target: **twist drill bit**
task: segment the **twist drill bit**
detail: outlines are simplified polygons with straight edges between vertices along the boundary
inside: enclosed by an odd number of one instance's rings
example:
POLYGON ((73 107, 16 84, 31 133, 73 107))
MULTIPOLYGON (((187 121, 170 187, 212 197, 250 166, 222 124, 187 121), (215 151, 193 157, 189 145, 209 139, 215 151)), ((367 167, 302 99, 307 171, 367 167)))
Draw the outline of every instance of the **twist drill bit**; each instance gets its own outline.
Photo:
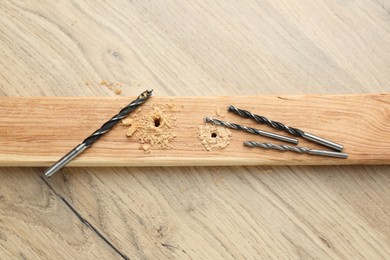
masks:
POLYGON ((238 130, 242 130, 250 133, 259 135, 287 142, 295 144, 298 144, 298 140, 293 138, 288 137, 257 129, 237 124, 223 121, 216 119, 214 119, 207 117, 203 119, 206 123, 210 123, 238 130))
POLYGON ((232 112, 245 118, 249 118, 254 120, 260 124, 266 124, 276 129, 284 131, 289 133, 295 136, 301 137, 322 145, 329 147, 338 151, 343 151, 343 145, 334 142, 317 136, 303 131, 299 129, 292 127, 287 126, 279 122, 271 120, 263 116, 257 115, 250 112, 246 110, 239 109, 234 106, 230 105, 227 111, 232 112))
POLYGON ((259 147, 267 149, 271 149, 283 151, 290 151, 298 153, 305 153, 313 155, 317 155, 331 157, 341 158, 345 159, 349 158, 347 153, 328 151, 312 149, 304 147, 291 146, 287 145, 281 145, 269 143, 263 143, 251 141, 247 141, 243 143, 245 146, 254 147, 259 147))
POLYGON ((48 169, 47 169, 45 173, 45 177, 49 177, 59 170, 67 164, 73 159, 80 154, 87 148, 89 147, 103 135, 112 129, 118 122, 124 118, 131 112, 144 103, 152 94, 152 90, 147 90, 142 93, 133 101, 125 107, 121 109, 119 113, 114 116, 108 121, 101 126, 101 128, 95 131, 80 144, 78 145, 64 156, 52 166, 48 169))

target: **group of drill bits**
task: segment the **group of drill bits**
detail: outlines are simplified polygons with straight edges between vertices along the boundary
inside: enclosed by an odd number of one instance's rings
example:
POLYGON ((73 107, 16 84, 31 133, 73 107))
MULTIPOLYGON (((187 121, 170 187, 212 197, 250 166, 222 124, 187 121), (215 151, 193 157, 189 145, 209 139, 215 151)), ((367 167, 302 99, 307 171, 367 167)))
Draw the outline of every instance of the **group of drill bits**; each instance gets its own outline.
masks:
MULTIPOLYGON (((313 155, 317 155, 341 158, 347 158, 348 154, 342 152, 343 146, 336 143, 306 132, 299 129, 287 126, 279 122, 271 120, 263 116, 252 114, 251 112, 237 108, 232 105, 228 107, 228 111, 236 114, 242 117, 251 119, 260 124, 264 124, 278 130, 284 131, 296 137, 301 137, 311 141, 336 150, 336 152, 332 151, 319 150, 303 147, 281 144, 265 143, 253 141, 246 141, 242 144, 249 147, 258 147, 266 149, 271 149, 283 151, 290 151, 300 153, 305 153, 313 155)), ((147 90, 142 93, 133 101, 125 107, 117 114, 105 123, 82 142, 74 148, 48 169, 45 172, 45 176, 49 177, 59 170, 83 152, 102 136, 109 131, 121 120, 127 116, 133 111, 147 101, 152 94, 152 90, 147 90)), ((297 145, 299 141, 297 139, 250 127, 206 117, 204 118, 205 122, 247 132, 286 142, 297 145)))
MULTIPOLYGON (((267 125, 275 129, 286 132, 293 136, 300 137, 335 150, 335 151, 320 150, 304 147, 281 144, 268 143, 252 141, 247 141, 243 142, 244 145, 250 147, 257 147, 282 151, 289 151, 299 153, 304 153, 312 155, 316 155, 348 159, 348 154, 342 152, 344 147, 342 145, 306 132, 297 128, 288 126, 276 121, 273 121, 263 116, 254 114, 246 110, 240 109, 234 106, 230 105, 227 110, 244 118, 248 118, 253 120, 259 124, 267 125)), ((217 119, 207 117, 203 119, 205 122, 237 130, 241 130, 250 133, 297 145, 299 141, 298 139, 289 137, 266 131, 234 123, 224 121, 217 119)))

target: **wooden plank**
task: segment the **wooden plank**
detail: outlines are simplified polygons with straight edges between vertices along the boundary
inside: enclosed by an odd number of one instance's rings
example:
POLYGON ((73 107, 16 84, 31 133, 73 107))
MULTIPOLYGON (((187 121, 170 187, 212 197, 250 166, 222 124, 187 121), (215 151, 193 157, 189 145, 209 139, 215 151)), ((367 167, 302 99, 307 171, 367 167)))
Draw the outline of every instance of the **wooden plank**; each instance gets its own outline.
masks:
MULTIPOLYGON (((74 166, 153 166, 214 165, 324 165, 347 164, 390 164, 390 94, 365 94, 363 95, 317 95, 214 97, 153 97, 133 116, 135 122, 145 116, 151 116, 156 107, 165 108, 165 116, 174 117, 176 122, 170 131, 177 136, 171 141, 172 148, 164 148, 157 145, 152 146, 149 154, 140 148, 139 138, 141 133, 137 132, 131 137, 126 137, 127 126, 117 126, 97 142, 81 156, 70 163, 74 166), (248 119, 243 119, 226 111, 226 107, 231 104, 243 108, 345 145, 345 151, 350 155, 348 159, 327 158, 323 157, 243 147, 242 141, 253 140, 280 143, 271 139, 233 130, 231 142, 226 148, 207 151, 202 144, 197 129, 205 124, 202 119, 206 116, 217 117, 227 121, 234 122, 286 135, 269 127, 256 124, 248 119)), ((79 143, 130 101, 132 97, 103 98, 67 97, 32 97, 28 98, 1 98, 0 111, 0 166, 46 166, 56 161, 69 150, 79 143)), ((300 139, 300 146, 327 149, 320 146, 300 139)))
MULTIPOLYGON (((121 1, 45 1, 44 5, 36 1, 0 1, 1 16, 0 45, 0 96, 115 96, 112 90, 98 84, 102 80, 122 83, 122 95, 135 95, 147 88, 155 88, 156 95, 177 96, 245 95, 321 93, 377 93, 390 91, 390 51, 390 1, 287 1, 283 0, 247 1, 121 1)), ((63 197, 111 243, 131 259, 299 259, 304 258, 327 259, 390 259, 390 218, 390 165, 359 166, 285 167, 114 167, 66 168, 47 181, 63 197)), ((30 258, 67 259, 72 258, 95 259, 98 254, 105 259, 112 259, 108 247, 92 239, 87 240, 88 226, 76 224, 77 218, 66 213, 68 209, 40 178, 43 168, 0 168, 0 259, 30 258)))

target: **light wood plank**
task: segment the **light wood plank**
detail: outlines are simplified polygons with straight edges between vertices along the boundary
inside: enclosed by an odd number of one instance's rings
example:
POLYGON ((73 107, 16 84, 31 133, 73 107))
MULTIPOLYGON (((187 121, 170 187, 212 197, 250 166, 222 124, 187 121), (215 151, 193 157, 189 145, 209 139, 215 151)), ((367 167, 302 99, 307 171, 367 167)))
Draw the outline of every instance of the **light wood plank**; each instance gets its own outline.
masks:
MULTIPOLYGON (((153 121, 153 107, 170 107, 161 116, 161 124, 172 115, 176 119, 171 128, 164 132, 173 132, 177 136, 170 142, 171 148, 152 145, 150 154, 139 148, 140 129, 130 138, 126 137, 127 127, 119 126, 101 139, 90 149, 70 164, 76 166, 170 166, 229 165, 311 165, 340 164, 390 164, 390 94, 367 94, 365 95, 327 95, 224 97, 153 97, 133 117, 134 125, 144 116, 148 116, 153 121), (235 122, 273 132, 272 128, 257 123, 228 112, 226 108, 230 104, 264 115, 270 118, 307 131, 345 145, 344 152, 349 153, 349 159, 331 158, 299 154, 290 152, 270 151, 244 147, 242 141, 253 140, 262 142, 283 143, 279 141, 239 131, 232 130, 232 139, 226 148, 215 148, 211 151, 207 151, 201 142, 198 132, 198 127, 204 125, 203 118, 209 116, 230 122, 235 122)), ((45 166, 54 162, 69 150, 79 143, 117 112, 118 108, 127 104, 132 98, 0 98, 0 133, 3 137, 0 141, 0 166, 45 166)), ((329 149, 300 138, 300 146, 312 147, 325 150, 329 149)), ((284 136, 288 133, 276 131, 284 136)), ((159 133, 151 133, 156 138, 159 133)))
MULTIPOLYGON (((327 1, 284 0, 164 1, 123 0, 111 1, 42 1, 0 1, 0 96, 91 96, 100 97, 115 96, 114 92, 98 83, 102 80, 122 83, 122 96, 132 96, 152 87, 157 96, 199 96, 364 93, 388 93, 390 84, 389 64, 390 26, 389 0, 327 1)), ((300 259, 304 258, 327 259, 388 259, 390 243, 390 189, 389 166, 368 166, 218 167, 66 168, 47 182, 118 249, 132 259, 300 259)), ((38 177, 44 168, 4 168, 0 169, 0 195, 8 199, 0 201, 1 231, 11 235, 1 242, 0 258, 34 258, 65 259, 79 257, 96 259, 96 255, 111 259, 110 250, 93 237, 93 233, 80 233, 79 222, 38 177), (41 210, 40 198, 53 198, 56 209, 41 210), (89 235, 88 245, 81 254, 77 250, 89 235), (60 236, 48 230, 63 231, 65 226, 69 232, 60 236), (31 248, 46 252, 38 255, 31 248)), ((106 116, 110 116, 119 109, 113 106, 106 116)), ((58 156, 75 144, 68 144, 58 156)), ((100 113, 102 123, 108 118, 100 113)), ((80 130, 90 134, 90 128, 80 130)))

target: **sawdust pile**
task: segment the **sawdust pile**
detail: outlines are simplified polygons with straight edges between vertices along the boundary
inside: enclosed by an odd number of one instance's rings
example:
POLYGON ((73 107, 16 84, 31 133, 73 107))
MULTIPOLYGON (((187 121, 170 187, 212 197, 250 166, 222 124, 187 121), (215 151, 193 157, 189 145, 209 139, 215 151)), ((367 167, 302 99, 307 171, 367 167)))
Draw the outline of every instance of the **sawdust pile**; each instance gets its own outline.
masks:
POLYGON ((176 117, 172 114, 173 110, 173 105, 171 104, 161 105, 157 104, 153 104, 151 111, 146 112, 145 115, 137 115, 128 117, 122 120, 122 125, 128 126, 126 136, 130 137, 136 134, 137 132, 140 145, 139 148, 140 150, 144 150, 145 153, 150 153, 153 145, 158 145, 161 149, 166 149, 173 148, 171 142, 176 136, 173 130, 176 125, 176 117))
POLYGON ((213 125, 203 125, 198 127, 198 132, 199 138, 201 142, 207 151, 210 151, 216 148, 222 149, 228 146, 232 137, 232 134, 230 130, 224 127, 213 125))
POLYGON ((142 143, 148 143, 152 146, 156 144, 165 149, 173 147, 169 144, 176 136, 172 129, 176 124, 176 119, 174 115, 166 112, 168 111, 165 110, 169 109, 168 104, 165 108, 158 106, 153 106, 153 110, 151 114, 142 117, 140 127, 140 134, 141 132, 140 141, 142 143))

